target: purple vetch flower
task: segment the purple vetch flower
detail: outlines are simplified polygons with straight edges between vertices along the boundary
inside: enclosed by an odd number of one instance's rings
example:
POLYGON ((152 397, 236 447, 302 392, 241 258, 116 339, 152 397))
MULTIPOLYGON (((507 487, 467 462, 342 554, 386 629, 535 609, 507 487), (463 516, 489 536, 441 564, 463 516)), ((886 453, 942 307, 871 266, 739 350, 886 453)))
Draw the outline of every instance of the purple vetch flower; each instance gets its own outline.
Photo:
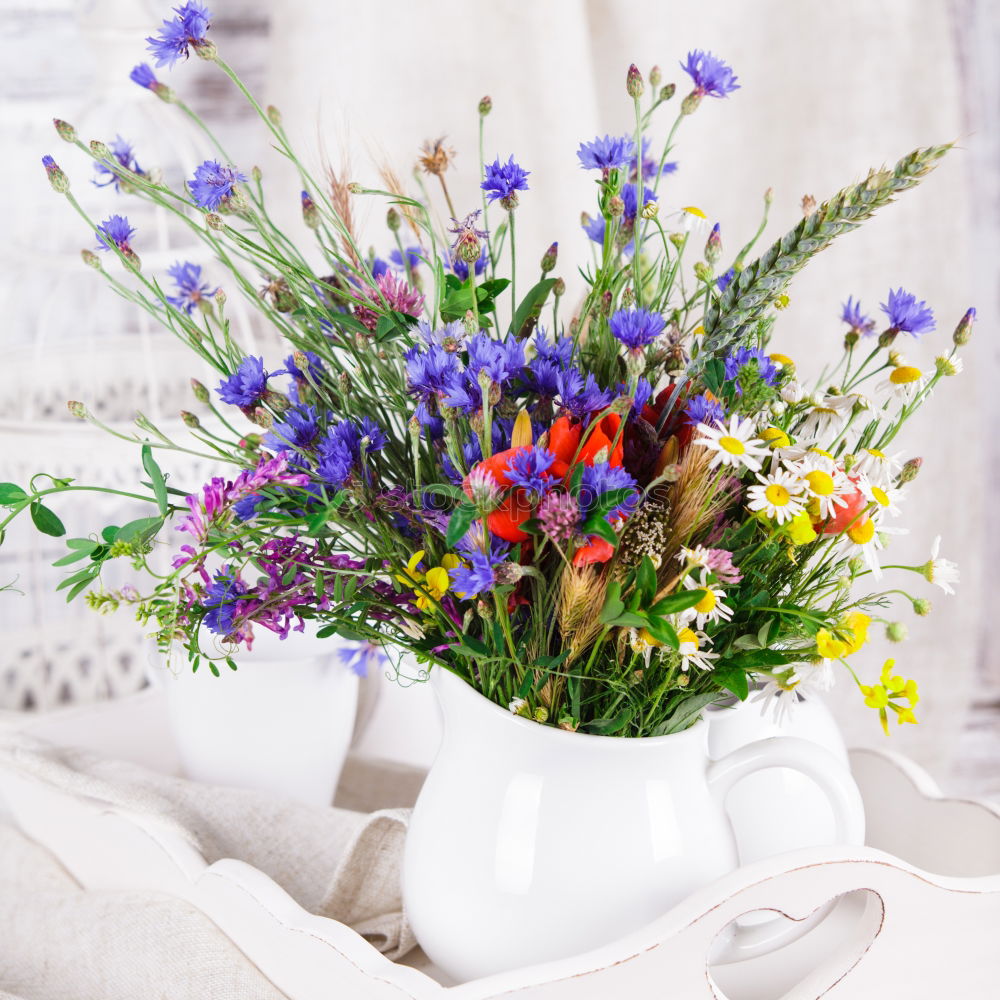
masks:
POLYGON ((185 311, 190 315, 200 302, 213 296, 218 289, 210 289, 209 285, 201 280, 202 266, 187 262, 177 262, 168 268, 167 272, 177 288, 177 295, 167 296, 167 301, 177 308, 185 311))
POLYGON ((130 80, 140 86, 154 91, 163 86, 157 79, 149 65, 145 63, 140 63, 133 68, 129 75, 130 80))
POLYGON ((630 490, 631 494, 613 507, 604 517, 609 521, 615 520, 633 512, 638 505, 639 499, 636 480, 623 468, 611 466, 606 460, 584 468, 577 498, 584 519, 605 494, 617 490, 630 490))
POLYGON ((271 375, 282 374, 282 372, 269 373, 265 370, 262 358, 249 356, 241 361, 235 373, 221 381, 216 391, 224 402, 246 408, 257 405, 266 390, 266 384, 271 375))
POLYGON ((547 472, 555 460, 555 455, 546 449, 536 446, 519 450, 511 458, 505 471, 506 477, 510 485, 522 489, 535 500, 539 499, 555 485, 547 472))
POLYGON ((234 622, 240 600, 250 591, 247 585, 241 580, 238 572, 233 570, 231 566, 225 564, 215 575, 212 582, 207 586, 205 599, 203 605, 205 612, 202 622, 212 632, 226 637, 234 632, 234 622))
POLYGON ((147 48, 154 55, 157 66, 171 66, 181 57, 188 57, 190 47, 197 48, 207 43, 206 34, 211 25, 212 15, 204 5, 193 0, 188 0, 182 5, 174 8, 175 18, 164 20, 157 36, 147 37, 147 48))
POLYGON ((123 253, 127 254, 132 252, 130 244, 130 239, 136 231, 129 223, 127 218, 116 214, 103 221, 96 231, 98 241, 97 250, 109 250, 113 244, 123 253))
POLYGON ((221 205, 224 199, 232 196, 237 184, 246 181, 247 177, 231 166, 223 166, 218 161, 206 160, 195 169, 194 178, 188 184, 191 195, 200 207, 213 211, 221 205))
POLYGON ((640 350, 654 341, 663 331, 666 324, 663 316, 642 308, 617 310, 609 319, 609 327, 613 336, 631 350, 640 350))
POLYGON ((756 362, 756 368, 761 380, 771 387, 776 384, 778 373, 778 368, 770 358, 759 348, 740 347, 729 352, 724 361, 726 381, 735 380, 747 366, 756 362))
POLYGON ((914 295, 901 288, 894 290, 890 289, 887 302, 879 306, 888 317, 890 330, 897 332, 904 332, 915 336, 935 330, 936 324, 932 309, 922 300, 918 302, 914 295))
MULTIPOLYGON (((144 172, 136 161, 132 145, 119 135, 108 144, 108 148, 113 157, 122 168, 140 176, 146 176, 144 172)), ((102 187, 113 185, 116 190, 120 190, 120 178, 111 167, 102 162, 95 162, 93 166, 97 175, 106 179, 100 180, 96 178, 91 181, 95 186, 102 187)))
POLYGON ((542 500, 537 512, 537 516, 543 533, 553 541, 564 545, 577 536, 581 521, 580 507, 576 499, 568 493, 550 492, 542 500))
POLYGON ((687 54, 687 61, 680 64, 682 69, 690 76, 695 85, 695 92, 700 96, 722 98, 740 88, 734 72, 726 63, 709 52, 700 50, 693 50, 687 54))
POLYGON ((692 426, 703 423, 709 426, 724 422, 726 416, 724 407, 718 400, 712 399, 706 394, 690 397, 684 409, 685 421, 692 426))
POLYGON ((509 211, 516 207, 518 200, 517 190, 528 190, 527 178, 530 172, 526 171, 510 157, 506 164, 501 164, 498 157, 493 164, 486 165, 485 178, 480 187, 487 192, 489 203, 499 199, 502 206, 509 211))
POLYGON ((351 642, 338 651, 339 658, 344 665, 348 667, 359 677, 364 678, 372 675, 373 671, 380 669, 383 665, 391 662, 381 645, 367 641, 351 642))
POLYGON ((855 302, 850 295, 848 300, 842 305, 841 320, 845 323, 855 332, 861 335, 871 335, 875 328, 875 322, 867 315, 862 313, 860 301, 855 302))
POLYGON ((604 171, 625 166, 635 155, 636 148, 633 139, 627 136, 612 137, 606 134, 603 138, 597 137, 592 141, 580 144, 577 154, 583 169, 600 169, 604 171))

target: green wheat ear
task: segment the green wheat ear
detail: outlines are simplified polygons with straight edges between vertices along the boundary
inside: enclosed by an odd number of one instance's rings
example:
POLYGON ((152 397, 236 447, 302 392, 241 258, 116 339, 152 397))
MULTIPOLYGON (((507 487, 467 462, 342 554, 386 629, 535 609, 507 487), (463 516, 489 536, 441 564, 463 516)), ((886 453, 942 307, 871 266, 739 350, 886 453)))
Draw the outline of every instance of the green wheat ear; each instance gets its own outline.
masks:
POLYGON ((840 234, 855 229, 878 209, 892 201, 896 193, 915 186, 954 145, 950 143, 916 150, 900 160, 893 169, 872 170, 861 183, 845 188, 806 217, 758 258, 737 274, 719 300, 707 310, 704 321, 705 337, 698 365, 740 343, 789 284, 793 276, 816 254, 827 247, 840 234))

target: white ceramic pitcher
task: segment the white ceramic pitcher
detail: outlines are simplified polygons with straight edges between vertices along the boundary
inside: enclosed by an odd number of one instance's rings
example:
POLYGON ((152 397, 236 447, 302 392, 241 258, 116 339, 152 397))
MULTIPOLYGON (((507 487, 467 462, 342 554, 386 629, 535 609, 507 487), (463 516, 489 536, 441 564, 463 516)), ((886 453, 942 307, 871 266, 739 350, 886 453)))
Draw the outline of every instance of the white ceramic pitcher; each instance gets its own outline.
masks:
POLYGON ((458 981, 571 955, 609 942, 648 923, 694 890, 737 867, 737 852, 724 805, 727 793, 741 778, 767 767, 790 767, 808 774, 828 796, 838 825, 838 840, 851 844, 863 836, 863 807, 856 788, 840 763, 821 747, 798 739, 763 739, 711 762, 707 752, 707 723, 660 738, 627 739, 571 733, 520 718, 487 700, 456 675, 437 668, 431 674, 444 717, 444 740, 413 812, 405 850, 403 885, 405 909, 418 940, 434 964, 458 981))

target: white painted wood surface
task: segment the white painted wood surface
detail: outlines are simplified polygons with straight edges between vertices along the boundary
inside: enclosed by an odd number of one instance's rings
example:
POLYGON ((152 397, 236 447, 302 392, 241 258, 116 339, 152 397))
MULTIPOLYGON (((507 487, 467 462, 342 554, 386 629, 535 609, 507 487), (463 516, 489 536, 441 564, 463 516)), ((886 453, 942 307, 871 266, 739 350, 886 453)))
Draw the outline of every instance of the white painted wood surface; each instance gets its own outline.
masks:
MULTIPOLYGON (((23 831, 53 852, 84 887, 164 892, 186 900, 203 911, 290 1000, 319 1000, 334 995, 360 999, 488 1000, 514 994, 527 1000, 652 1000, 666 995, 692 1000, 809 1000, 820 997, 906 997, 910 1000, 993 997, 1000 967, 995 938, 1000 918, 1000 809, 986 804, 943 799, 929 777, 902 757, 871 750, 854 751, 851 764, 865 798, 869 819, 869 847, 857 849, 812 848, 747 866, 696 893, 639 932, 575 958, 507 973, 449 988, 436 981, 434 970, 390 963, 350 929, 334 921, 309 914, 267 876, 237 859, 209 864, 176 834, 150 819, 96 801, 79 799, 10 771, 0 771, 0 800, 23 831), (770 909, 799 920, 840 896, 836 909, 819 927, 782 952, 749 962, 709 968, 708 953, 714 938, 735 918, 754 909, 770 909)), ((163 740, 162 705, 154 692, 131 699, 49 715, 29 727, 35 736, 118 755, 167 771, 176 771, 176 752, 163 740)))

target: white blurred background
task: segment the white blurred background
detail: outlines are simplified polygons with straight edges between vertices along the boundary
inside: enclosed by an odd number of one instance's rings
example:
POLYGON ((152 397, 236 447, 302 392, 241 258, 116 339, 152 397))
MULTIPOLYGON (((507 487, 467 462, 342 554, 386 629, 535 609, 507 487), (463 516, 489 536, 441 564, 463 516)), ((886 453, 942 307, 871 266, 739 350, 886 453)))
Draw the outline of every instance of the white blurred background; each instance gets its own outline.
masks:
MULTIPOLYGON (((934 615, 915 619, 905 602, 894 615, 909 626, 910 642, 892 650, 902 668, 922 682, 921 725, 894 732, 890 740, 954 788, 1000 794, 1000 649, 992 634, 998 534, 988 510, 1000 481, 1000 449, 992 432, 1000 415, 1000 359, 995 348, 1000 250, 1000 5, 991 0, 720 0, 710 5, 691 0, 548 0, 544 3, 386 0, 374 5, 325 0, 215 0, 212 38, 262 102, 278 105, 294 142, 312 166, 346 164, 347 178, 375 182, 383 160, 408 179, 421 142, 443 136, 459 152, 450 185, 459 213, 477 206, 477 100, 490 94, 486 157, 513 155, 532 172, 518 215, 519 261, 525 281, 550 242, 560 241, 559 267, 573 298, 575 269, 590 253, 578 217, 591 204, 591 181, 575 162, 578 142, 631 127, 624 72, 634 60, 645 74, 654 63, 686 93, 678 62, 692 48, 708 48, 732 63, 743 87, 726 101, 707 100, 678 134, 678 171, 661 186, 662 210, 694 204, 719 223, 730 257, 757 227, 764 189, 774 189, 774 206, 760 249, 798 222, 803 194, 823 198, 916 147, 955 139, 957 147, 926 182, 819 257, 794 283, 774 342, 807 372, 840 349, 839 303, 854 294, 873 315, 890 287, 904 286, 934 306, 939 328, 909 354, 929 363, 968 306, 980 315, 962 377, 947 381, 899 440, 905 456, 925 459, 903 520, 910 533, 892 546, 898 562, 922 563, 940 534, 942 555, 960 563, 963 581, 955 598, 916 581, 912 589, 934 601, 934 615)), ((129 0, 2 0, 0 84, 6 230, 0 279, 0 481, 42 470, 124 484, 137 472, 138 451, 69 420, 63 402, 77 397, 117 427, 139 409, 167 428, 192 404, 186 379, 199 373, 163 332, 150 328, 79 261, 92 237, 45 181, 40 156, 54 154, 93 216, 129 212, 145 268, 161 272, 176 259, 199 259, 163 219, 129 206, 126 196, 91 186, 89 161, 54 136, 52 116, 72 121, 84 140, 122 136, 134 143, 140 164, 179 178, 206 156, 204 139, 127 76, 168 4, 129 0)), ((124 693, 142 682, 141 629, 123 618, 103 619, 50 593, 61 573, 48 565, 65 550, 16 531, 0 551, 0 584, 14 580, 22 595, 0 592, 0 708, 25 709, 124 693)), ((244 171, 258 163, 277 216, 301 234, 297 185, 245 104, 213 66, 194 60, 158 74, 212 123, 244 171)), ((422 760, 434 740, 416 735, 430 714, 425 692, 394 691, 382 725, 401 728, 401 751, 422 760)), ((883 742, 877 723, 846 681, 833 699, 850 744, 883 742)), ((117 512, 84 500, 58 509, 73 534, 117 512)), ((369 243, 389 251, 382 204, 355 203, 369 243)), ((268 352, 267 333, 236 317, 247 344, 268 352)), ((867 648, 860 670, 876 675, 889 643, 867 648)), ((180 461, 172 467, 178 483, 198 470, 180 461)), ((666 132, 674 112, 668 105, 658 126, 666 132)))

